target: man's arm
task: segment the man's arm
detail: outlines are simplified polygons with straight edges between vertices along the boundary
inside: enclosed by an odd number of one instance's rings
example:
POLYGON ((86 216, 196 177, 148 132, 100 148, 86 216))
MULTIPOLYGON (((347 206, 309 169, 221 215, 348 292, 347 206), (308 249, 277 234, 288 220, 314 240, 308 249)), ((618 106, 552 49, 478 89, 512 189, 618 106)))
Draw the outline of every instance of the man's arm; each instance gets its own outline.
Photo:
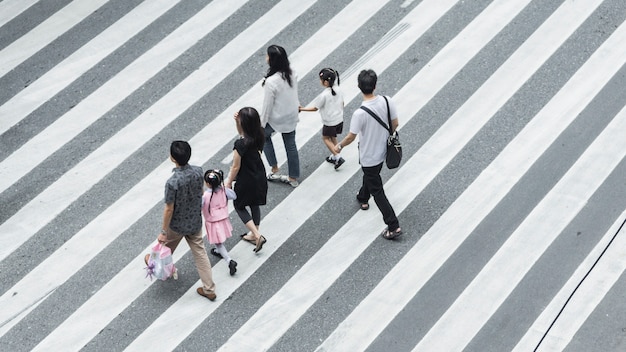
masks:
POLYGON ((396 118, 391 121, 392 125, 392 133, 396 130, 399 125, 399 120, 400 119, 396 118))
POLYGON ((349 132, 344 138, 342 141, 337 144, 334 148, 335 152, 339 153, 343 147, 345 147, 350 144, 355 140, 356 136, 356 134, 349 132))
POLYGON ((163 216, 163 220, 162 231, 158 236, 158 241, 161 242, 165 242, 167 241, 167 237, 164 232, 168 229, 171 221, 174 209, 174 203, 166 203, 164 209, 163 216))

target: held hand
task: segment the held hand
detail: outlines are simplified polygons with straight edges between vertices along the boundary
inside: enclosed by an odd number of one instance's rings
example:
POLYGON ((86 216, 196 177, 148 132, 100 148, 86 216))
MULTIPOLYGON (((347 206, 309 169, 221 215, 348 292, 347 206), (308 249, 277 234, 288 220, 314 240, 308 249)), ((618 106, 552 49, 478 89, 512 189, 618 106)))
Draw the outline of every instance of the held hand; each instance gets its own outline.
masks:
POLYGON ((338 144, 334 146, 334 150, 336 153, 340 153, 340 152, 342 148, 338 145, 340 144, 338 144))
POLYGON ((159 233, 158 237, 157 238, 158 242, 163 244, 167 242, 167 236, 162 233, 159 233))

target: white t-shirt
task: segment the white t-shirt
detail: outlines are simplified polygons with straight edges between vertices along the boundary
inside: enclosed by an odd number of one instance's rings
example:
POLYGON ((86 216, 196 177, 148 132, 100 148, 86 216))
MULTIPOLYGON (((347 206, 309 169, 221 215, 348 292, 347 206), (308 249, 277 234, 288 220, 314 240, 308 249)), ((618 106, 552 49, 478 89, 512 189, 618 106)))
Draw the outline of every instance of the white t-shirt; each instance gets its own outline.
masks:
MULTIPOLYGON (((386 152, 386 145, 389 134, 388 130, 382 126, 368 113, 358 107, 353 114, 350 126, 350 132, 359 136, 359 150, 360 162, 362 166, 367 167, 375 166, 381 163, 385 160, 386 152)), ((373 100, 365 101, 361 104, 373 111, 386 125, 388 124, 387 107, 385 100, 382 96, 376 96, 373 100)), ((397 110, 391 99, 388 98, 391 118, 391 120, 397 120, 397 110)))
POLYGON ((325 88, 321 94, 319 95, 311 102, 310 107, 314 107, 317 108, 321 116, 323 124, 327 126, 335 126, 343 122, 343 107, 344 103, 342 91, 336 85, 333 89, 337 95, 333 95, 330 87, 325 88))
POLYGON ((276 132, 283 133, 288 133, 294 131, 299 120, 298 113, 299 109, 298 88, 297 84, 298 80, 296 73, 292 70, 291 80, 292 86, 283 78, 280 72, 273 74, 265 80, 264 91, 264 100, 261 115, 261 124, 263 128, 268 122, 276 132))

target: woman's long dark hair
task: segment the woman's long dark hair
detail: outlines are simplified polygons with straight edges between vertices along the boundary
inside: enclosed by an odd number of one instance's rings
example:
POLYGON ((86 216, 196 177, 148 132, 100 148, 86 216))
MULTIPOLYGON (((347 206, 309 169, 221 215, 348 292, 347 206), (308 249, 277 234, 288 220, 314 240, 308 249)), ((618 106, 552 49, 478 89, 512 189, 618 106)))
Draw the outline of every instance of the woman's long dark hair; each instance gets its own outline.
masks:
POLYGON ((280 72, 282 78, 287 81, 290 87, 292 87, 292 73, 286 51, 283 47, 276 45, 270 45, 267 49, 269 68, 264 78, 262 85, 264 85, 267 78, 278 72, 280 72))
POLYGON ((263 149, 265 138, 264 130, 261 126, 259 114, 257 110, 251 107, 245 107, 239 110, 238 115, 239 122, 243 133, 244 140, 246 140, 246 143, 252 143, 258 151, 264 150, 263 149))

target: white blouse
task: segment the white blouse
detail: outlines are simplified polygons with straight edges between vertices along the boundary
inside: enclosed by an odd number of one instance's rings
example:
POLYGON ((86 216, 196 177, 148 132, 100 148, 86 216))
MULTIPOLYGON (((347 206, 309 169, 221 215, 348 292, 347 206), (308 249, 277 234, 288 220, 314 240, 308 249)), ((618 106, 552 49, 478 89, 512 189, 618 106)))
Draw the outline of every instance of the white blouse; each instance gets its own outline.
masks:
POLYGON ((297 85, 298 77, 292 69, 291 81, 292 79, 292 86, 289 85, 287 81, 283 79, 280 72, 273 74, 265 80, 264 91, 264 100, 261 115, 261 124, 263 128, 268 122, 276 132, 287 133, 294 131, 299 120, 298 113, 299 107, 299 103, 297 85))

